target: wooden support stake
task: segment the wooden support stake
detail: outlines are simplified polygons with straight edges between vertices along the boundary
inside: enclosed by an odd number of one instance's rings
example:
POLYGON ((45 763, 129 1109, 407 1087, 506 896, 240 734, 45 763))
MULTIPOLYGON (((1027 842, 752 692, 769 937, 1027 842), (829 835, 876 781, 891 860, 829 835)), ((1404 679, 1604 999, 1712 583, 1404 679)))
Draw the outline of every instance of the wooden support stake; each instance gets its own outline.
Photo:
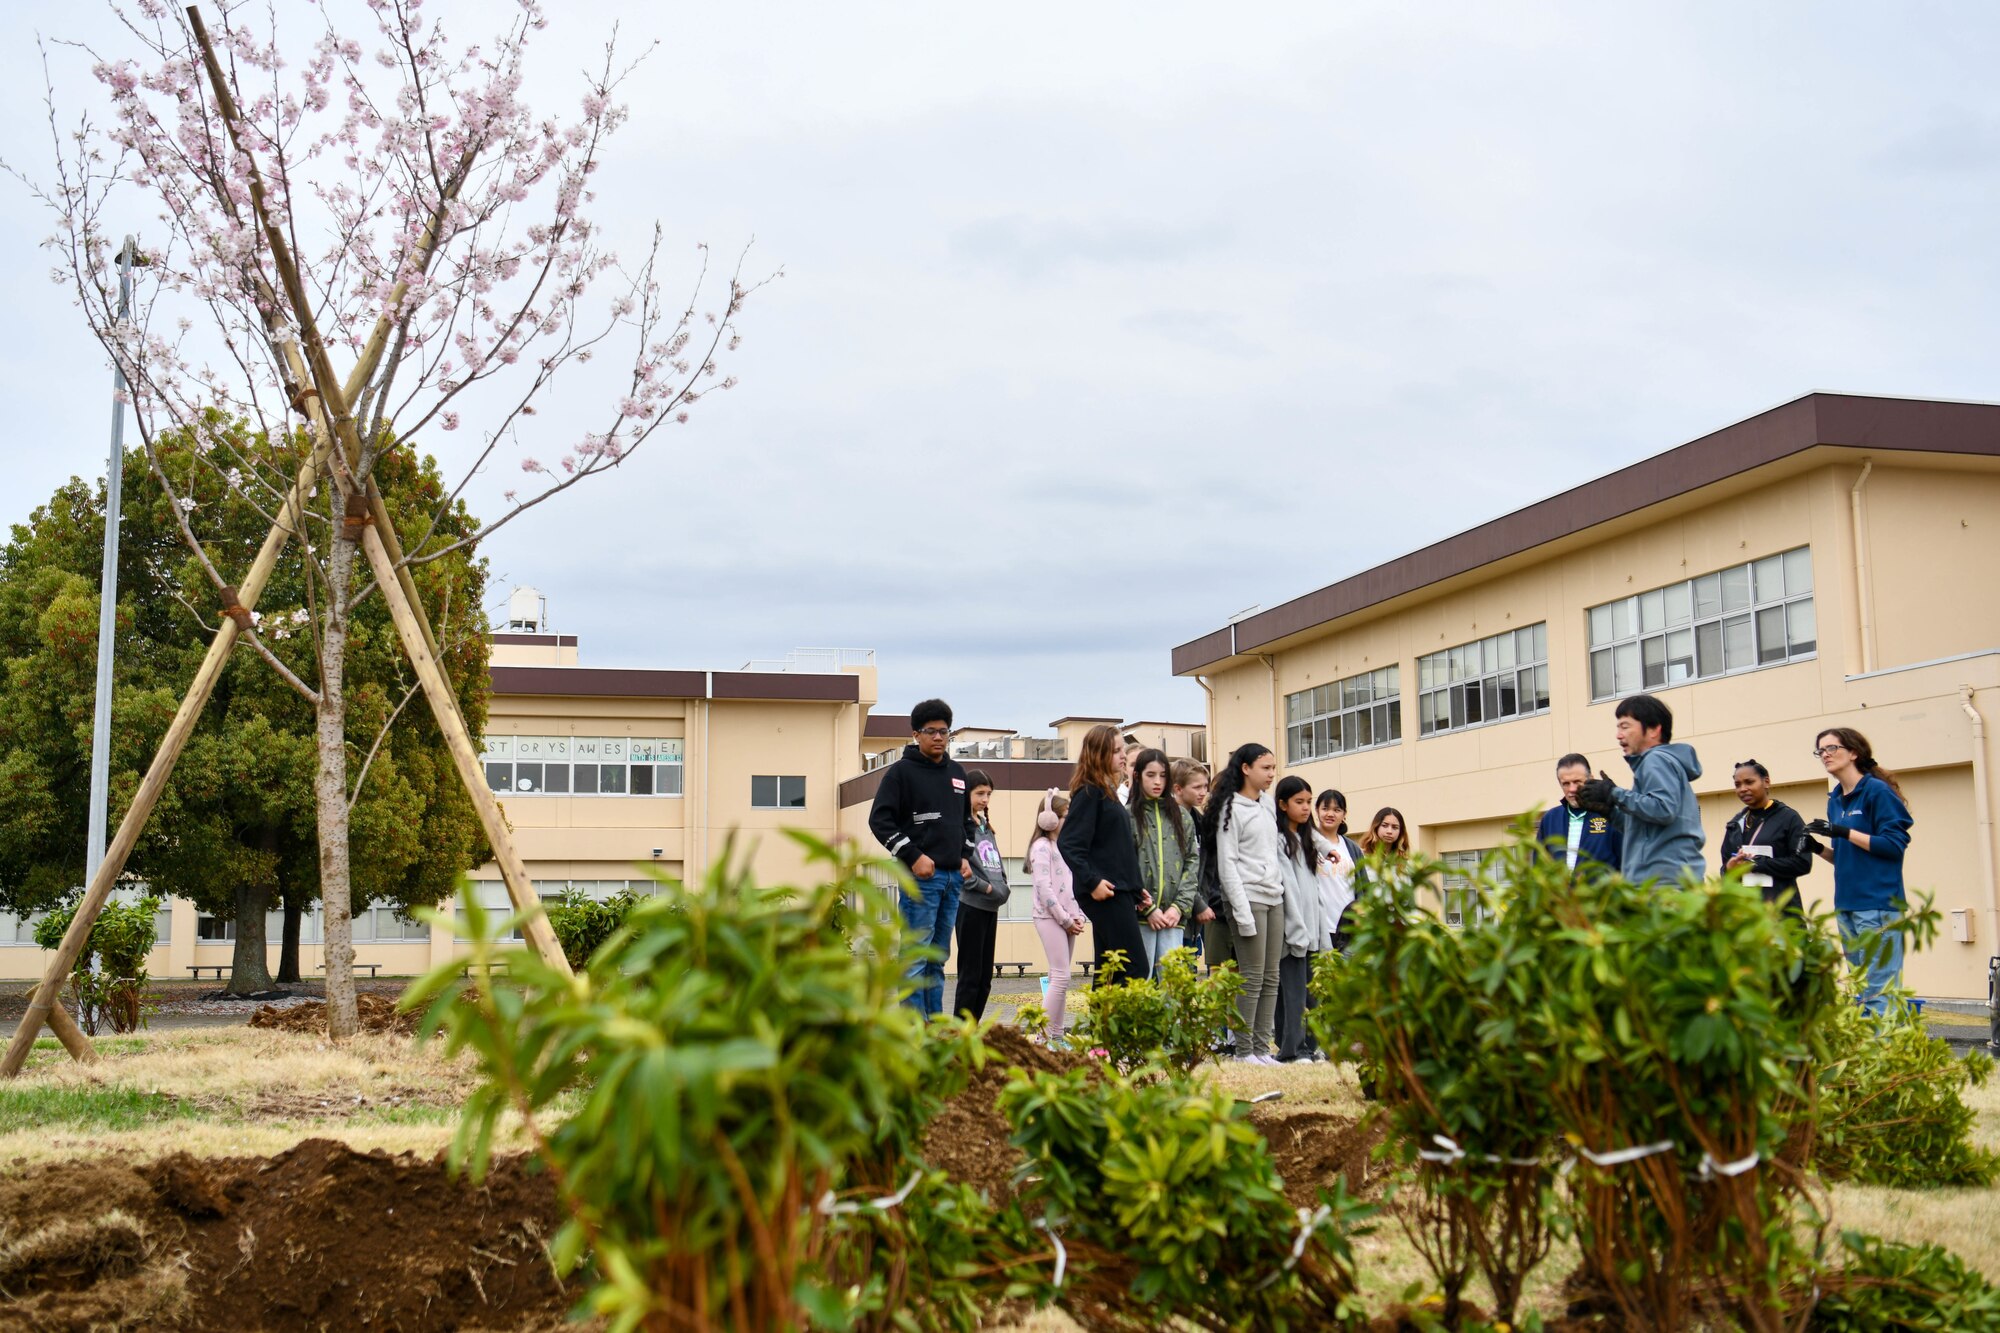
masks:
MULTIPOLYGON (((207 652, 66 931, 0 1063, 0 1077, 17 1075, 45 1021, 69 1050, 81 1060, 95 1059, 94 1049, 65 1014, 57 1019, 59 991, 88 940, 89 933, 116 883, 195 726, 241 632, 238 619, 223 618, 207 652)), ((237 591, 239 605, 252 611, 315 485, 332 443, 323 441, 300 470, 283 512, 274 524, 237 591)))
POLYGON ((458 709, 457 700, 426 640, 426 635, 383 542, 380 523, 371 523, 362 530, 362 545, 408 656, 413 664, 462 781, 475 806, 516 911, 530 914, 523 930, 544 961, 567 976, 572 971, 544 913, 525 864, 513 844, 504 814, 486 781, 482 763, 458 709))

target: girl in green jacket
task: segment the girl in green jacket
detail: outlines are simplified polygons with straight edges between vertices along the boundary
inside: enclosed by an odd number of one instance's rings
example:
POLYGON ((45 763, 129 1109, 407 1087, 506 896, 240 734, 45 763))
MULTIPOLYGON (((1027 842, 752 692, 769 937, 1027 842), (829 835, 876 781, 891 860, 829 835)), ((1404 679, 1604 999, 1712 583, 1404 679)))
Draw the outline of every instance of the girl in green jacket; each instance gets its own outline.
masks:
POLYGON ((1128 797, 1143 884, 1152 901, 1150 907, 1140 909, 1142 932, 1146 947, 1146 975, 1152 975, 1162 957, 1182 946, 1187 925, 1195 913, 1198 888, 1198 857, 1193 822, 1169 790, 1170 761, 1162 750, 1145 749, 1136 757, 1128 797))

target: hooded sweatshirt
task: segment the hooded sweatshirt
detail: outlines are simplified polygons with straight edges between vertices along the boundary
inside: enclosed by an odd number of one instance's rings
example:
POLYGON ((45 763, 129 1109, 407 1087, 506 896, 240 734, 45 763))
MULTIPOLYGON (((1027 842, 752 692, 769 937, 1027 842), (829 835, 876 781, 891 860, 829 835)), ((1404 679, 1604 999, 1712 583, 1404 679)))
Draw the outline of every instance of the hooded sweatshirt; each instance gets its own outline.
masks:
POLYGON ((1009 899, 1011 890, 995 832, 989 822, 980 817, 975 817, 973 827, 974 852, 970 859, 974 874, 961 893, 960 907, 996 913, 1009 899))
POLYGON ((974 857, 975 841, 965 769, 947 755, 935 761, 925 758, 917 744, 907 744, 901 758, 884 770, 869 817, 869 828, 889 853, 911 868, 922 855, 931 857, 937 873, 958 873, 961 863, 974 857))
POLYGON ((1031 844, 1027 860, 1033 886, 1033 918, 1054 920, 1067 928, 1083 922, 1085 918, 1074 896, 1072 874, 1059 852, 1054 838, 1037 837, 1031 844))
POLYGON ((1285 898, 1274 804, 1268 790, 1260 800, 1252 800, 1239 793, 1233 794, 1226 810, 1227 828, 1219 824, 1215 838, 1219 878, 1232 921, 1238 934, 1251 935, 1255 929, 1251 914, 1252 905, 1270 907, 1282 904, 1285 898))
POLYGON ((1626 879, 1636 884, 1654 880, 1677 881, 1685 869, 1699 878, 1705 874, 1703 851, 1705 839, 1692 783, 1703 771, 1694 750, 1684 743, 1668 742, 1627 759, 1634 777, 1631 789, 1615 789, 1612 798, 1622 839, 1620 870, 1626 879))
POLYGON ((1314 868, 1307 865, 1303 841, 1295 854, 1285 855, 1281 838, 1278 851, 1281 875, 1284 886, 1284 954, 1290 957, 1303 957, 1328 947, 1332 926, 1327 917, 1323 883, 1329 878, 1327 861, 1331 846, 1316 829, 1309 827, 1300 831, 1300 839, 1311 839, 1316 854, 1314 868))
POLYGON ((1178 908, 1184 923, 1195 914, 1198 886, 1199 856, 1194 826, 1196 816, 1191 811, 1181 811, 1181 824, 1186 843, 1185 852, 1175 832, 1165 799, 1143 798, 1134 825, 1142 880, 1154 899, 1153 906, 1141 916, 1172 907, 1178 908))

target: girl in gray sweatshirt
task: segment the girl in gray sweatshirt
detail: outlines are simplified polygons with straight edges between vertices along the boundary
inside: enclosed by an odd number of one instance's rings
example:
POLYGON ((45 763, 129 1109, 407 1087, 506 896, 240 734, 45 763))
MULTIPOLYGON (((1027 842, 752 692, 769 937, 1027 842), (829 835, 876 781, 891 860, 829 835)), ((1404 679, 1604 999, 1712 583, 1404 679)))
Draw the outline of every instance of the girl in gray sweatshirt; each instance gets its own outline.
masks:
POLYGON ((1284 945, 1284 892, 1276 817, 1269 790, 1276 774, 1276 758, 1268 748, 1252 742, 1237 749, 1217 777, 1204 820, 1203 853, 1213 853, 1235 937, 1236 959, 1245 983, 1238 999, 1240 1025, 1237 1058, 1253 1064, 1277 1064, 1272 1055, 1278 988, 1278 968, 1284 945))

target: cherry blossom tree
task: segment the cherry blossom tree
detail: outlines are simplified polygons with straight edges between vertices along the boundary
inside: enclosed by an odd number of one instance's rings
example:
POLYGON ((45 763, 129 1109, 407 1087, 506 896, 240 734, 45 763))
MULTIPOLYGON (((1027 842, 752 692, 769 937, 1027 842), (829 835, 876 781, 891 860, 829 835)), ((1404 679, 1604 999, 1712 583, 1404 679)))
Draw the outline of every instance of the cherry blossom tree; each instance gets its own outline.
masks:
POLYGON ((276 3, 220 0, 182 10, 154 0, 113 0, 104 39, 45 49, 45 62, 72 49, 87 57, 110 112, 65 121, 51 82, 52 179, 22 177, 54 213, 55 272, 130 385, 129 403, 156 482, 172 501, 182 537, 249 646, 316 710, 317 818, 332 1034, 354 1031, 348 847, 351 773, 369 745, 350 734, 343 672, 355 607, 377 594, 426 616, 412 570, 460 551, 587 480, 627 466, 659 431, 685 424, 704 397, 734 384, 721 365, 738 344, 737 315, 759 283, 713 273, 704 247, 677 295, 665 291, 660 227, 636 264, 620 262, 592 212, 606 143, 629 118, 619 94, 637 67, 610 41, 567 116, 535 111, 521 94, 528 53, 547 22, 536 0, 508 0, 485 40, 459 41, 417 0, 330 0, 284 7, 285 33, 276 3), (311 570, 305 605, 248 610, 203 532, 206 515, 185 467, 202 467, 299 545, 311 570), (374 470, 396 450, 430 451, 453 481, 428 519, 399 528, 385 521, 374 470), (126 219, 150 214, 131 319, 119 320, 113 218, 126 219), (502 512, 470 534, 445 521, 478 474, 515 472, 502 512), (314 669, 294 670, 260 627, 311 626, 314 669))

